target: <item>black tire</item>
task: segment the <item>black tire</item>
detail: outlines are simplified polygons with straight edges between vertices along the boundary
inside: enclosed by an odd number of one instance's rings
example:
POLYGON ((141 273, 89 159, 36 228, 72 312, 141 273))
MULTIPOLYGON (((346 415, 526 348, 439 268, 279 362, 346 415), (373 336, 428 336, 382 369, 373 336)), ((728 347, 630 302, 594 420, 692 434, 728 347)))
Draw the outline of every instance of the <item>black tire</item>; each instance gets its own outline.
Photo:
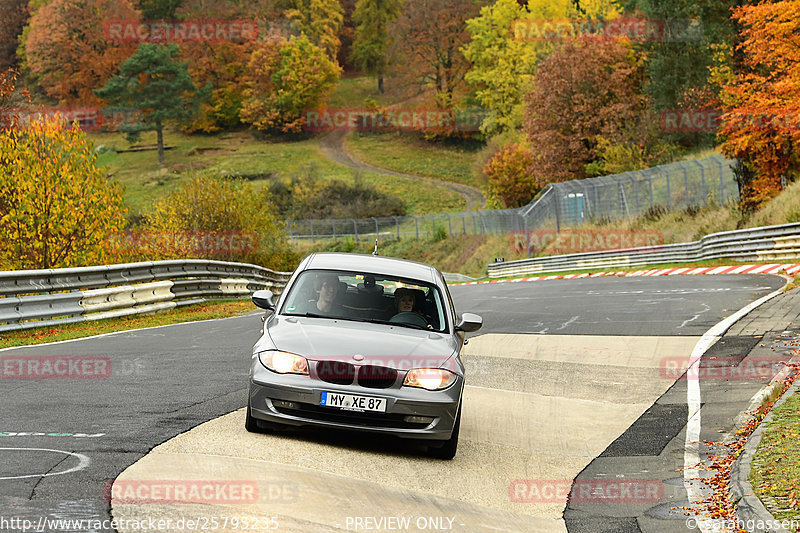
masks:
POLYGON ((245 430, 251 433, 270 433, 284 429, 283 425, 272 423, 257 419, 251 415, 251 408, 249 400, 246 411, 245 430))
POLYGON ((460 404, 459 407, 455 423, 450 439, 446 440, 441 445, 431 446, 428 447, 428 455, 435 458, 446 460, 451 460, 455 457, 457 449, 460 428, 461 410, 460 404))
POLYGON ((246 411, 246 416, 245 427, 246 431, 253 433, 263 433, 264 431, 259 427, 258 422, 251 414, 251 405, 248 399, 248 403, 246 411))

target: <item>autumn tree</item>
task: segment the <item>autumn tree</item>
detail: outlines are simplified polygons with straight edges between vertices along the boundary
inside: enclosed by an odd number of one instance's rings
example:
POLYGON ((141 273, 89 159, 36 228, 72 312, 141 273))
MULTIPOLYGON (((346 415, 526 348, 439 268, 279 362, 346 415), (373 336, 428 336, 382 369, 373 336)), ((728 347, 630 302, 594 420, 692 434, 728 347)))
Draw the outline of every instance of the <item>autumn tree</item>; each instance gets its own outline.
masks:
POLYGON ((16 52, 18 45, 18 38, 22 31, 29 17, 28 3, 27 0, 0 0, 0 13, 3 15, 0 18, 0 71, 4 70, 16 64, 16 52))
POLYGON ((415 0, 405 3, 401 14, 393 25, 390 34, 394 44, 395 55, 393 59, 400 82, 413 92, 420 93, 432 91, 438 106, 449 109, 453 104, 456 91, 462 87, 469 64, 461 49, 469 40, 469 34, 466 28, 466 21, 478 13, 480 5, 473 0, 415 0))
POLYGON ((367 73, 377 77, 379 93, 384 93, 384 76, 387 70, 389 39, 388 28, 397 18, 401 11, 401 0, 358 0, 353 17, 356 27, 351 59, 358 68, 367 73))
POLYGON ((96 165, 97 157, 85 136, 77 127, 64 128, 59 117, 32 119, 28 125, 0 131, 0 166, 4 169, 0 176, 0 261, 15 268, 54 268, 95 264, 102 260, 108 236, 121 229, 125 223, 121 189, 108 180, 105 171, 96 165))
POLYGON ((304 35, 315 45, 323 49, 330 60, 335 61, 341 44, 339 37, 339 32, 343 23, 343 11, 339 0, 282 0, 288 7, 285 12, 286 17, 292 21, 300 33, 304 35))
POLYGON ((533 155, 529 149, 517 143, 512 143, 505 146, 492 157, 483 170, 484 174, 488 177, 488 191, 490 197, 499 200, 503 208, 516 208, 528 204, 542 188, 545 184, 540 177, 530 171, 534 161, 533 155))
POLYGON ((189 74, 186 64, 178 61, 179 48, 173 43, 167 45, 142 43, 136 53, 122 64, 119 73, 110 80, 103 89, 95 91, 97 95, 111 103, 111 108, 126 111, 136 110, 138 117, 136 123, 123 125, 120 129, 127 132, 134 140, 141 131, 157 131, 158 165, 164 165, 163 129, 167 120, 187 120, 196 114, 194 97, 198 91, 189 74))
POLYGON ((800 0, 781 0, 740 7, 735 10, 733 16, 742 27, 740 51, 744 67, 740 73, 729 64, 719 66, 712 72, 716 81, 724 81, 720 95, 723 109, 722 125, 718 133, 723 142, 721 148, 724 153, 741 161, 744 166, 740 175, 745 178, 740 183, 741 208, 746 211, 751 211, 779 192, 781 187, 781 175, 793 180, 797 176, 800 163, 798 148, 800 139, 800 0))
POLYGON ((527 97, 524 126, 534 157, 533 172, 550 182, 586 178, 586 166, 595 159, 598 137, 603 137, 617 143, 636 138, 643 123, 643 115, 647 106, 647 99, 640 93, 642 76, 640 59, 633 53, 629 46, 617 41, 596 39, 582 39, 563 45, 540 63, 532 89, 527 97))
POLYGON ((101 103, 93 91, 104 84, 117 70, 122 62, 136 50, 136 44, 112 40, 105 33, 105 23, 113 19, 138 20, 138 14, 128 0, 55 0, 39 8, 32 16, 25 46, 26 64, 48 96, 67 104, 94 105, 101 103))
MULTIPOLYGON (((210 133, 236 128, 242 124, 240 115, 244 99, 243 93, 246 88, 244 81, 251 55, 258 46, 256 39, 237 39, 218 42, 192 41, 181 43, 180 52, 182 60, 188 63, 189 72, 193 81, 201 87, 211 84, 211 96, 200 103, 199 115, 184 128, 189 132, 199 131, 210 133)), ((258 38, 264 40, 288 37, 288 30, 285 34, 275 27, 270 27, 270 22, 279 19, 279 14, 272 0, 250 0, 243 2, 196 0, 184 0, 175 15, 180 19, 200 19, 245 20, 252 21, 260 26, 258 38)))
POLYGON ((542 25, 547 21, 607 18, 616 16, 616 11, 611 0, 596 0, 584 1, 577 5, 573 0, 531 0, 526 3, 515 0, 500 0, 481 9, 480 15, 465 22, 471 39, 464 48, 464 55, 473 64, 466 76, 467 82, 475 88, 477 100, 488 112, 482 128, 485 133, 493 134, 521 127, 523 111, 523 98, 528 90, 539 60, 551 52, 558 43, 556 39, 531 39, 525 30, 536 25, 542 25))
POLYGON ((304 35, 287 41, 264 41, 252 54, 244 81, 246 87, 241 115, 243 121, 262 131, 296 133, 301 131, 306 123, 306 115, 308 111, 319 109, 326 101, 339 79, 341 69, 336 63, 329 59, 323 50, 312 43, 304 35))

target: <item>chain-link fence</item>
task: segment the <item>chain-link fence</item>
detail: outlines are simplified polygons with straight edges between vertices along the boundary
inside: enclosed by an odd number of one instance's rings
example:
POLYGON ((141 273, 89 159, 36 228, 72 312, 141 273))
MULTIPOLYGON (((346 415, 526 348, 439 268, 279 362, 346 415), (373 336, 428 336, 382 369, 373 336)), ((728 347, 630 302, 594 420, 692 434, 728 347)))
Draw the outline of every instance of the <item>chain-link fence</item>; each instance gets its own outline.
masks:
POLYGON ((320 240, 351 237, 356 240, 380 238, 384 240, 397 238, 430 239, 438 235, 503 234, 544 228, 574 227, 588 222, 636 217, 658 207, 668 210, 679 210, 711 203, 719 205, 739 200, 739 192, 731 166, 733 161, 717 156, 703 159, 684 161, 642 170, 601 177, 551 184, 531 203, 519 209, 489 210, 409 216, 375 217, 364 219, 349 219, 289 220, 287 226, 290 238, 320 240))

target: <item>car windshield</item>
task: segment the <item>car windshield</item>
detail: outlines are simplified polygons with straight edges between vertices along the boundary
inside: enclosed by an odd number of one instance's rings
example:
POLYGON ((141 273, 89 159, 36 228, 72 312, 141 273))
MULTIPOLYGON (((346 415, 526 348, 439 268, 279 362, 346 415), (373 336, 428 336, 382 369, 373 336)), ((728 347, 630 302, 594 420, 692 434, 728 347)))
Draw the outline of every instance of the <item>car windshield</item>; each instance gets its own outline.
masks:
POLYGON ((447 322, 441 293, 434 284, 393 276, 361 272, 322 270, 310 270, 302 273, 290 288, 281 311, 282 315, 330 318, 395 325, 409 328, 440 332, 447 332, 447 322))

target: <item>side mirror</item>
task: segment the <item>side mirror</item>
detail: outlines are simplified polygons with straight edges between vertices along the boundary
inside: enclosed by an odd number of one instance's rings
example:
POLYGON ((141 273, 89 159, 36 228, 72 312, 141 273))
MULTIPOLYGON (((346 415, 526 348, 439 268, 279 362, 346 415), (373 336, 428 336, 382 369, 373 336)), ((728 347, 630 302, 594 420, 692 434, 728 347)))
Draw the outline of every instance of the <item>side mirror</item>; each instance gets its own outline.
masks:
POLYGON ((260 308, 271 311, 274 311, 276 306, 273 300, 274 294, 269 290, 258 290, 253 293, 252 298, 253 303, 260 308))
POLYGON ((469 313, 464 313, 461 318, 460 322, 456 326, 456 331, 473 332, 479 330, 482 326, 483 321, 481 316, 475 314, 469 313))

